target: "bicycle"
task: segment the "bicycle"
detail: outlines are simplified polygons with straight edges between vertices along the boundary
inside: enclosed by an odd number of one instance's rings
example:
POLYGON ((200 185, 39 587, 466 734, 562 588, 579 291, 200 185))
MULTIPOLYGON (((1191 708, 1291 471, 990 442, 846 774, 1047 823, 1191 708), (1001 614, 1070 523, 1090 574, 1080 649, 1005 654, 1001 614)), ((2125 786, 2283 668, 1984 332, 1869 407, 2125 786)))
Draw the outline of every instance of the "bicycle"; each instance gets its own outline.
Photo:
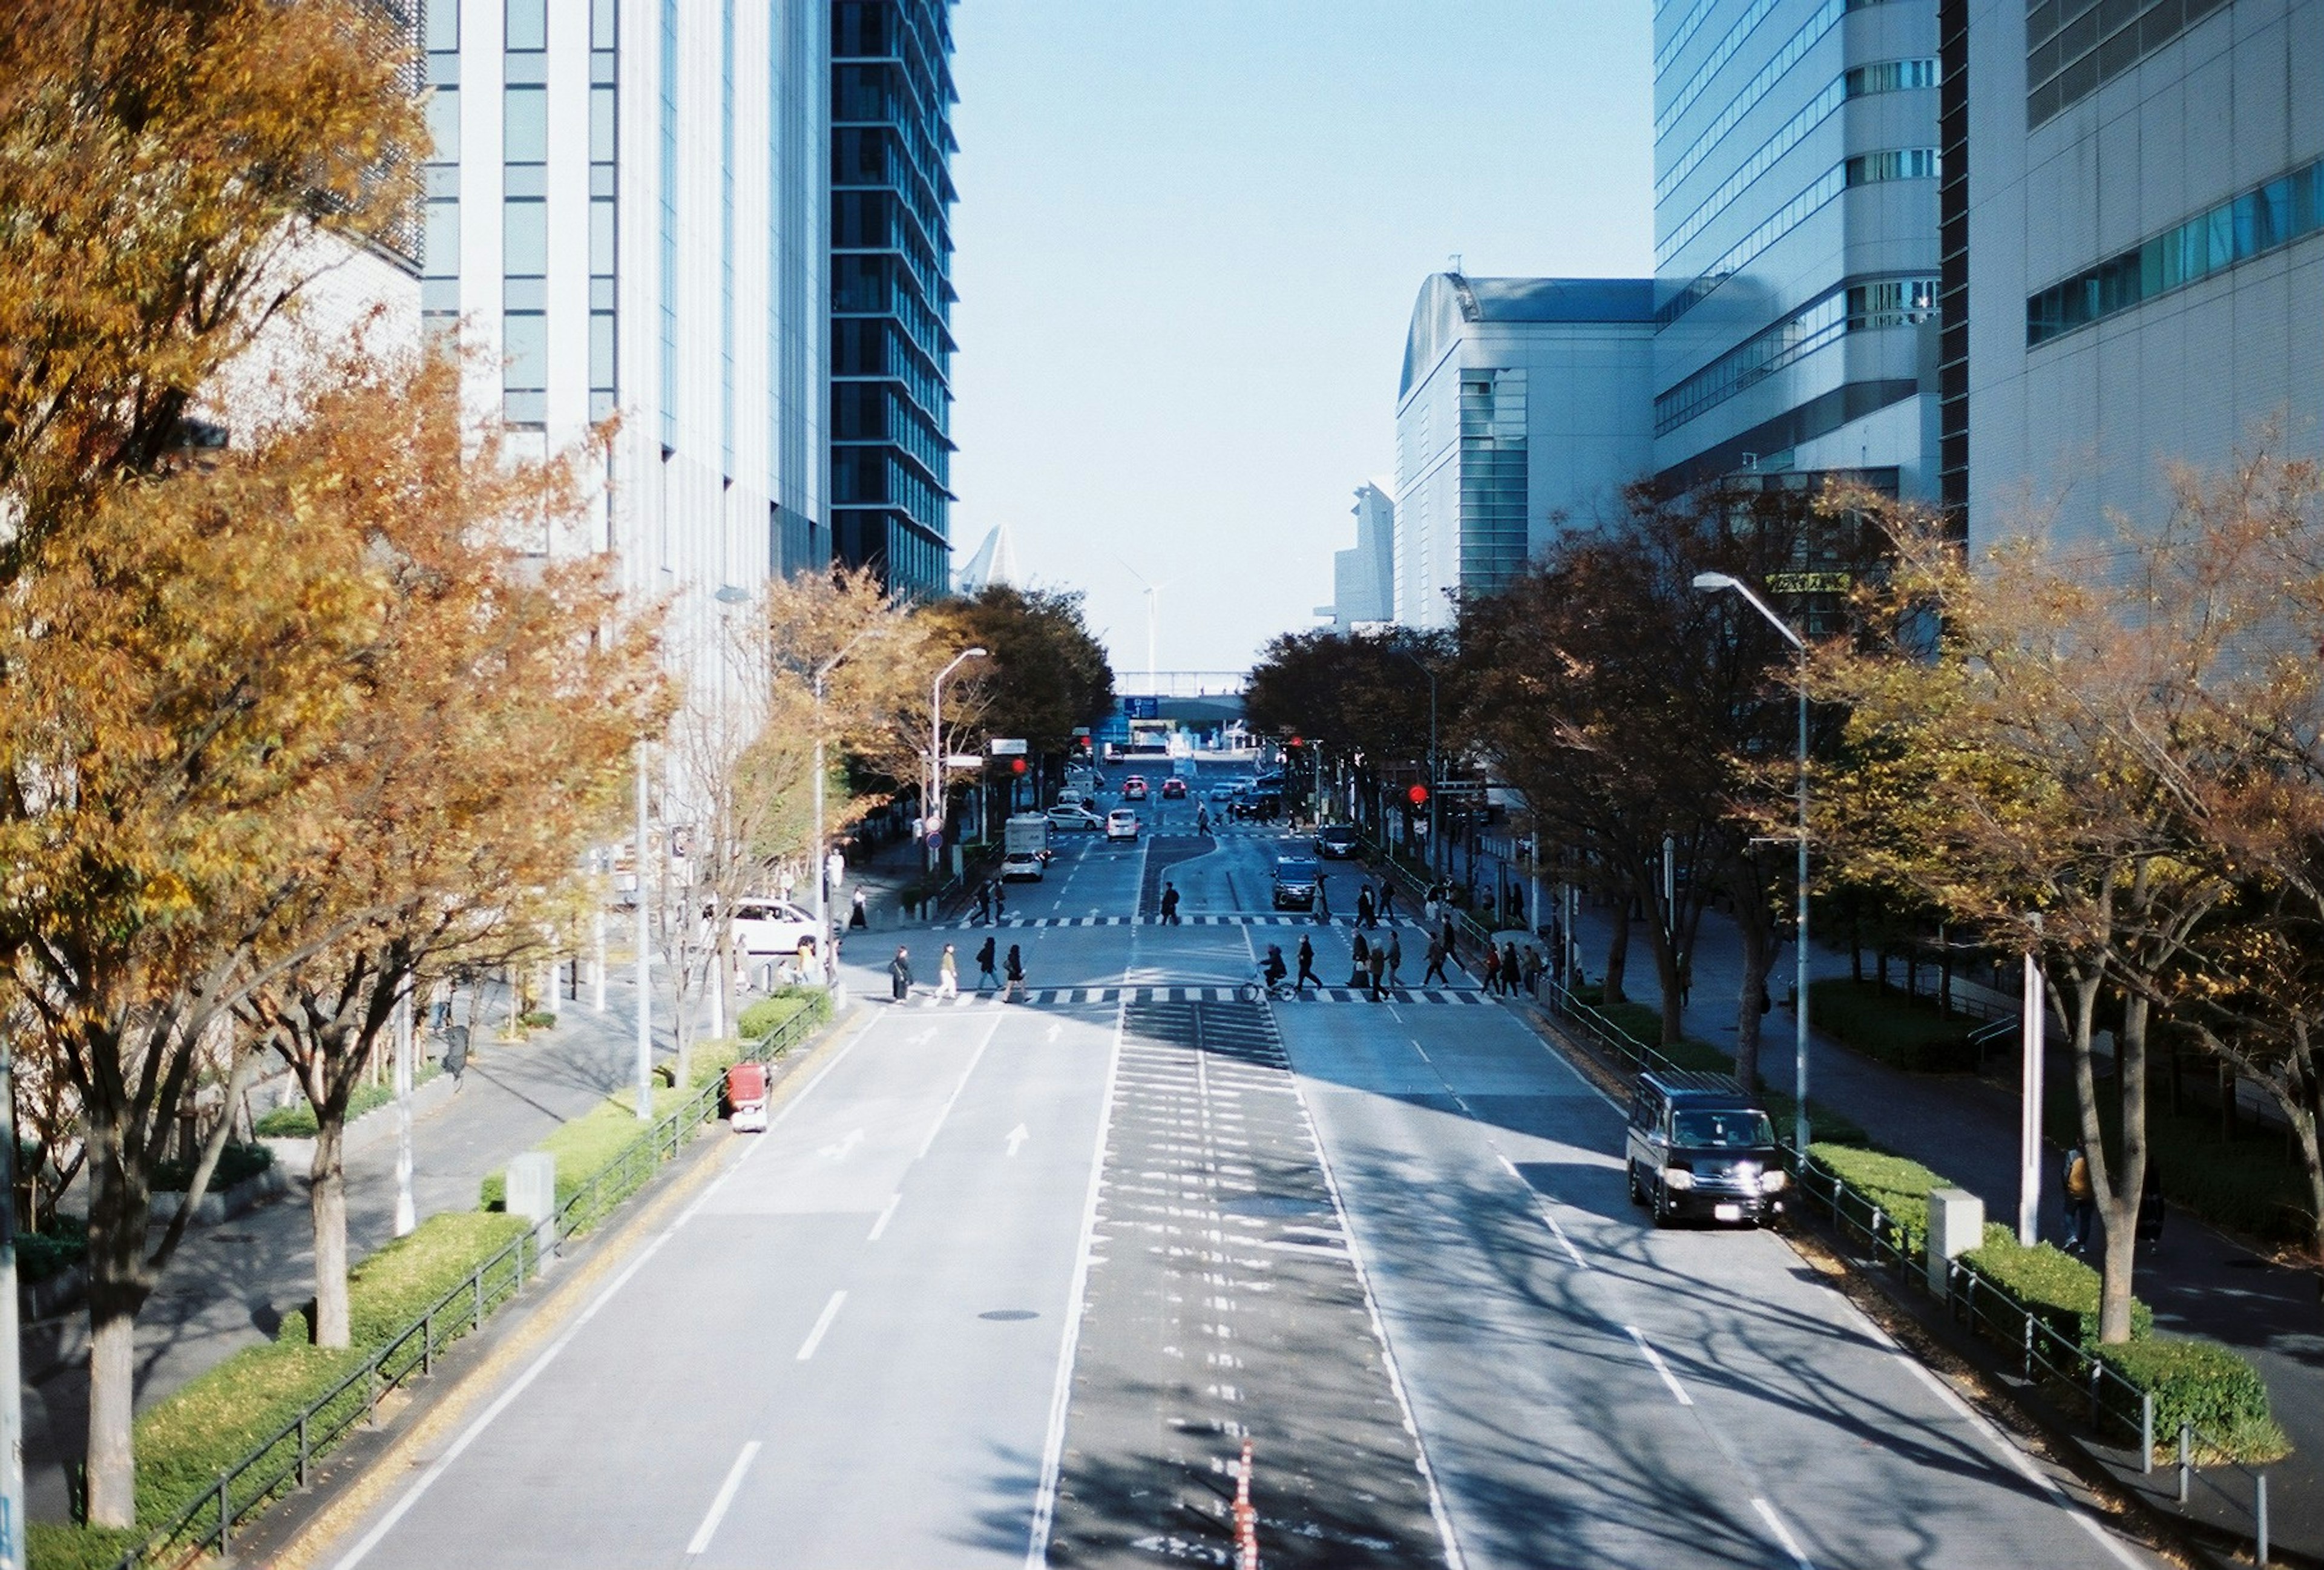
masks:
POLYGON ((1265 1000, 1288 1000, 1296 995, 1296 989, 1289 975, 1270 981, 1264 971, 1258 971, 1237 990, 1240 1002, 1253 1003, 1265 1000))

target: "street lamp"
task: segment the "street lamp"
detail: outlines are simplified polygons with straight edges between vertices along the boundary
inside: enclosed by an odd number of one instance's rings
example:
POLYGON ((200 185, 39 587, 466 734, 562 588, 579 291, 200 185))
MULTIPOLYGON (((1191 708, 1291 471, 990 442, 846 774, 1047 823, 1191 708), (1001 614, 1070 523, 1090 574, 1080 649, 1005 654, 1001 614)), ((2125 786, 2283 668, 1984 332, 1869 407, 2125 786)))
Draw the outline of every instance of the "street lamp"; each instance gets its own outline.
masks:
POLYGON ((1809 655, 1804 640, 1748 586, 1729 574, 1705 571, 1693 577, 1693 587, 1704 591, 1730 590, 1739 595, 1792 645, 1798 655, 1798 750, 1797 807, 1798 810, 1795 1015, 1795 1143, 1803 1160, 1809 1150, 1810 935, 1808 773, 1809 655))
POLYGON ((1438 734, 1438 684, 1436 673, 1408 650, 1396 649, 1393 652, 1415 664, 1429 680, 1431 702, 1430 731, 1428 754, 1429 789, 1428 796, 1430 857, 1433 873, 1442 877, 1439 824, 1438 734))
POLYGON ((833 956, 832 934, 828 909, 829 879, 826 874, 825 817, 825 745, 824 709, 827 677, 872 630, 866 627, 812 673, 812 686, 815 706, 813 785, 813 864, 808 871, 815 888, 816 963, 824 973, 826 987, 835 993, 831 1001, 835 1009, 844 1006, 844 995, 833 956))
POLYGON ((941 692, 944 682, 953 670, 970 659, 985 657, 988 651, 982 647, 973 647, 959 653, 937 673, 931 685, 931 742, 929 754, 929 790, 924 805, 924 841, 927 872, 935 871, 938 851, 935 839, 944 821, 943 791, 945 760, 941 734, 941 692))

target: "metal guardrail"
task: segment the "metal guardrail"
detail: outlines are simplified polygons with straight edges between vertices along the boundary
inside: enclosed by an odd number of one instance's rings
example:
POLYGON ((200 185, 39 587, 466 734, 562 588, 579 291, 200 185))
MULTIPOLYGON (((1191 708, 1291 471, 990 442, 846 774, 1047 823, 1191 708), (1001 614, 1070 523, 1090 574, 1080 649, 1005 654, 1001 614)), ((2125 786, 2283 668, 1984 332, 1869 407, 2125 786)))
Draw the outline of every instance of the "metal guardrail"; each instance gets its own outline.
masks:
MULTIPOLYGON (((230 1553, 235 1526, 309 1481, 314 1464, 358 1427, 373 1425, 382 1399, 416 1374, 428 1375, 441 1350, 474 1331, 541 1272, 544 1241, 540 1231, 528 1231, 484 1261, 271 1436, 218 1475, 216 1482, 115 1563, 114 1570, 136 1570, 158 1563, 174 1564, 213 1548, 222 1556, 230 1553)), ((724 1094, 723 1076, 690 1094, 558 1205, 550 1224, 549 1247, 591 1229, 642 1186, 663 1161, 672 1159, 715 1116, 724 1094)), ((767 1061, 795 1046, 822 1021, 821 1011, 810 1006, 743 1049, 740 1061, 767 1061)))

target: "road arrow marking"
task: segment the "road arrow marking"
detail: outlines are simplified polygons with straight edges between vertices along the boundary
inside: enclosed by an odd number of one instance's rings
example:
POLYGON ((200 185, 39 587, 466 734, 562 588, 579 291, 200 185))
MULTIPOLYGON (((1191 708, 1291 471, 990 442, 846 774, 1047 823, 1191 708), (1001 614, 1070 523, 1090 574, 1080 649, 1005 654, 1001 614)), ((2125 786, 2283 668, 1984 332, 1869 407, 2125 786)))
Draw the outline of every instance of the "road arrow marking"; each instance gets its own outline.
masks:
POLYGON ((1060 1039, 1062 1031, 1061 1023, 1052 1022, 1047 1029, 1045 1039, 1047 1042, 1054 1042, 1060 1039))
POLYGON ((1017 1154, 1021 1147, 1030 1137, 1028 1129, 1021 1122, 1007 1137, 1007 1155, 1011 1158, 1017 1154))
POLYGON ((833 1159, 844 1159, 865 1137, 864 1130, 859 1128, 853 1131, 838 1142, 823 1147, 817 1151, 820 1156, 833 1159))

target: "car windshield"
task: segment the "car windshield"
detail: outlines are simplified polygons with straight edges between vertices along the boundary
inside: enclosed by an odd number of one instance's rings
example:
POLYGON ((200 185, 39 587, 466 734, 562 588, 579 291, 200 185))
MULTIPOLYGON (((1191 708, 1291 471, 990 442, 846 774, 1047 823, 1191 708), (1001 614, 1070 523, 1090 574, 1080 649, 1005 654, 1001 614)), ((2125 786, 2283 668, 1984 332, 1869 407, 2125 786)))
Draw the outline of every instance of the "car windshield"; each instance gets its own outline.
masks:
POLYGON ((1674 1142, 1683 1147, 1701 1149, 1736 1149, 1771 1146, 1775 1142, 1771 1124, 1765 1113, 1755 1110, 1731 1109, 1727 1110, 1680 1112, 1674 1118, 1674 1142))
POLYGON ((1277 877, 1288 881, 1312 881, 1317 873, 1315 864, 1311 862, 1294 860, 1282 860, 1277 863, 1277 877))

